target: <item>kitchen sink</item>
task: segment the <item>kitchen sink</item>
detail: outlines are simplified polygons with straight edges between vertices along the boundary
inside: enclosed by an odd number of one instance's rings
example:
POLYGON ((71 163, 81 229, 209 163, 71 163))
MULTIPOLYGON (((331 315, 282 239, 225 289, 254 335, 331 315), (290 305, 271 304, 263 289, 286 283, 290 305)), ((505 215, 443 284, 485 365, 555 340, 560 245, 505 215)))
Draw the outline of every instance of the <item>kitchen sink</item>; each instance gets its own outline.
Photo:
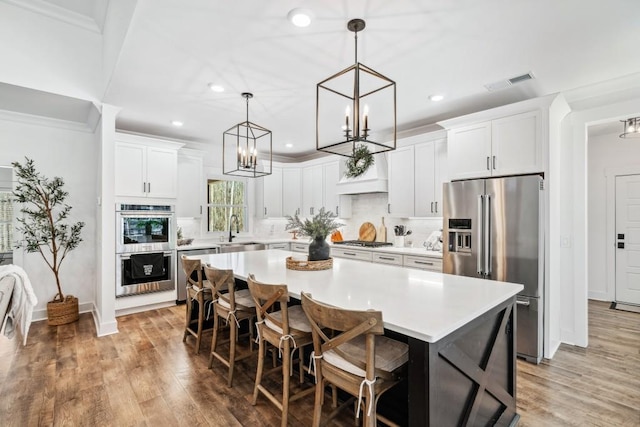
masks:
POLYGON ((232 242, 234 243, 221 244, 219 250, 220 253, 225 253, 238 252, 249 251, 266 250, 266 245, 261 243, 253 242, 232 242))

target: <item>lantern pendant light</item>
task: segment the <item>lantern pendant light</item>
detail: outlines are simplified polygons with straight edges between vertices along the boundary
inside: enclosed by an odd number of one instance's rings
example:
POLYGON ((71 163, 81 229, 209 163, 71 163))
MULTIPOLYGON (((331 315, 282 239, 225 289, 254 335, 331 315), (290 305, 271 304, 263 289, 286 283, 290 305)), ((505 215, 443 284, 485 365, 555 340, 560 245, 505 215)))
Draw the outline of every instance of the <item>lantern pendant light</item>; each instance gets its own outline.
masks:
POLYGON ((242 94, 246 101, 246 121, 237 124, 223 133, 223 174, 230 175, 254 178, 272 174, 272 134, 270 130, 249 121, 249 101, 253 96, 253 94, 246 92, 242 94))
POLYGON ((316 150, 351 157, 358 147, 363 146, 372 154, 393 150, 396 148, 396 86, 395 82, 374 70, 358 62, 358 33, 365 28, 365 21, 361 19, 352 19, 347 26, 349 31, 354 32, 355 48, 355 64, 318 83, 316 97, 316 150))

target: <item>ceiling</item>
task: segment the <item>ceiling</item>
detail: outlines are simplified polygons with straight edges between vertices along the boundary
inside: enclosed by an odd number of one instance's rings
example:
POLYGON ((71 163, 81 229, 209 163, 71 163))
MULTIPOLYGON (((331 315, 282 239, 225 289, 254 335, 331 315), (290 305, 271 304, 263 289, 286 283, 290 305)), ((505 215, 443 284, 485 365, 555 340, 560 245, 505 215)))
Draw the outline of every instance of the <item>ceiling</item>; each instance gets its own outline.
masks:
MULTIPOLYGON (((637 8, 637 0, 523 0, 431 0, 332 0, 248 0, 237 2, 202 0, 139 0, 102 101, 122 108, 117 120, 118 129, 204 143, 220 143, 223 131, 245 119, 245 102, 240 93, 249 91, 255 94, 249 105, 250 120, 273 131, 274 154, 299 159, 315 152, 316 83, 354 63, 354 37, 345 27, 350 18, 363 18, 367 28, 358 36, 358 61, 396 81, 398 129, 438 129, 437 121, 513 102, 563 91, 569 100, 578 102, 595 95, 584 89, 595 84, 640 75, 640 55, 630 50, 640 35, 640 22, 635 14, 626 12, 637 8), (287 19, 287 13, 297 6, 311 10, 315 17, 308 28, 294 27, 287 19), (530 72, 535 79, 490 92, 484 86, 530 72), (225 92, 215 93, 207 87, 210 82, 224 86, 225 92), (427 97, 441 93, 445 98, 436 104, 427 97), (170 121, 180 120, 185 124, 177 129, 170 121)), ((108 0, 49 0, 50 4, 90 17, 101 26, 108 0)))

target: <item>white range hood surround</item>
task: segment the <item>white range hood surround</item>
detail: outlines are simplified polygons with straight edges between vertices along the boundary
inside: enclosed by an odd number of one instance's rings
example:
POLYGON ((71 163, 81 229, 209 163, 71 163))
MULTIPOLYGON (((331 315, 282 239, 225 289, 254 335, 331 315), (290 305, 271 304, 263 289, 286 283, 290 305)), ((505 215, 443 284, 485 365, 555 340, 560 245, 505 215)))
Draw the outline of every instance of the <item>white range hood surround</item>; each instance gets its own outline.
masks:
POLYGON ((354 194, 377 193, 388 193, 388 172, 386 156, 384 153, 374 154, 374 164, 363 174, 355 178, 348 178, 343 175, 337 185, 337 194, 354 194))

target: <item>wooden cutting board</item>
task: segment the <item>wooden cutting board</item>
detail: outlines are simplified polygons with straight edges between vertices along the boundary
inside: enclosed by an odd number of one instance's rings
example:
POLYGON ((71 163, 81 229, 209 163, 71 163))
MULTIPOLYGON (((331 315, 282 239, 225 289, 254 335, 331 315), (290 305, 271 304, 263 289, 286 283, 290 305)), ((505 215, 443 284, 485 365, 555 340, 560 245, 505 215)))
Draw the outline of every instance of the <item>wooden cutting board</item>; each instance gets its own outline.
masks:
POLYGON ((371 242, 375 241, 376 235, 376 230, 375 226, 371 223, 370 222, 366 222, 361 225, 361 226, 359 230, 359 240, 364 241, 371 242))
POLYGON ((381 242, 386 242, 387 240, 387 229, 384 222, 384 217, 382 217, 381 222, 381 224, 378 229, 376 237, 376 241, 381 242))

